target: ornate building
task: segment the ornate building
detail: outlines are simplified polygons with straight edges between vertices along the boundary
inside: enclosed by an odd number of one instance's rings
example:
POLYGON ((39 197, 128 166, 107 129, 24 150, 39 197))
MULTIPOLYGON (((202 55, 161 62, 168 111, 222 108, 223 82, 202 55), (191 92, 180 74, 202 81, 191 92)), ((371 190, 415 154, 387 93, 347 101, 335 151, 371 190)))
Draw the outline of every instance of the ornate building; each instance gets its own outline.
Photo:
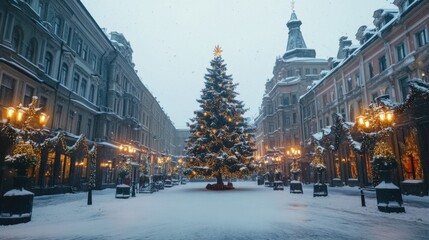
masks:
POLYGON ((279 150, 284 154, 286 149, 303 145, 301 134, 302 129, 300 124, 301 114, 299 108, 299 98, 315 80, 319 79, 320 72, 328 68, 328 64, 327 60, 321 59, 317 59, 315 50, 307 48, 300 29, 302 23, 297 17, 295 11, 293 11, 290 19, 287 23, 289 34, 286 52, 282 57, 278 57, 275 63, 273 71, 273 77, 265 82, 265 92, 259 114, 255 119, 256 131, 256 158, 260 159, 273 150, 279 150))
MULTIPOLYGON (((98 154, 96 160, 96 187, 101 188, 115 184, 117 175, 116 166, 125 159, 120 157, 120 144, 126 144, 134 147, 137 151, 133 156, 133 168, 132 181, 137 181, 139 169, 138 165, 146 158, 150 159, 148 168, 156 165, 157 156, 161 154, 170 154, 176 151, 176 146, 184 143, 176 143, 176 129, 156 99, 150 92, 137 75, 132 60, 132 47, 122 34, 115 32, 108 34, 101 29, 80 1, 13 0, 15 1, 0 1, 0 116, 3 126, 6 122, 6 108, 20 104, 27 106, 31 101, 33 95, 39 98, 39 107, 50 117, 46 126, 47 134, 45 138, 54 143, 59 132, 63 134, 64 145, 73 147, 66 149, 59 146, 57 141, 55 146, 43 148, 40 162, 29 174, 32 180, 32 188, 37 193, 44 193, 46 189, 74 187, 84 189, 88 181, 89 173, 89 160, 76 143, 86 143, 86 147, 96 146, 98 154)), ((10 173, 4 163, 4 156, 10 153, 13 146, 1 144, 0 149, 0 193, 5 192, 10 186, 10 173)))
POLYGON ((359 28, 355 38, 359 41, 359 46, 352 46, 348 43, 344 44, 345 38, 340 39, 339 59, 331 61, 331 69, 318 83, 314 85, 301 98, 300 102, 302 114, 303 138, 322 141, 332 137, 340 144, 334 151, 330 151, 325 160, 328 166, 327 179, 331 184, 366 185, 371 184, 371 163, 367 153, 354 150, 353 144, 358 145, 356 141, 350 143, 342 132, 331 133, 337 123, 337 112, 345 120, 347 125, 353 128, 355 120, 371 104, 387 99, 400 105, 405 103, 409 107, 405 110, 398 107, 392 107, 398 113, 395 118, 395 126, 391 144, 394 150, 399 166, 393 179, 406 193, 427 194, 429 167, 428 160, 428 142, 425 137, 428 133, 428 114, 417 110, 428 105, 427 101, 417 102, 412 102, 415 96, 409 96, 409 86, 408 81, 417 78, 427 82, 427 76, 429 68, 429 43, 428 39, 429 11, 429 2, 420 0, 395 0, 394 3, 400 10, 393 10, 379 9, 374 12, 374 28, 363 26, 359 28), (411 151, 410 143, 416 143, 416 147, 411 151))

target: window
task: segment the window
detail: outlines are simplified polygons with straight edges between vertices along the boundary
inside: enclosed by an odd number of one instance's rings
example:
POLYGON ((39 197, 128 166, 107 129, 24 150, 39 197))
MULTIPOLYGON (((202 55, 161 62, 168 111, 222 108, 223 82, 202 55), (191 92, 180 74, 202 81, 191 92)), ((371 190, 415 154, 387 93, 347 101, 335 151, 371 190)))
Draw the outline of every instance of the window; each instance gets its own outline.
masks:
POLYGON ((80 87, 80 96, 85 97, 86 95, 87 81, 86 79, 82 79, 80 87))
POLYGON ((56 128, 60 128, 62 113, 63 106, 61 105, 57 105, 55 113, 55 118, 54 120, 56 128))
POLYGON ((297 99, 297 95, 293 94, 292 97, 292 104, 296 104, 298 102, 297 99))
POLYGON ((288 115, 285 116, 284 124, 285 128, 290 128, 291 126, 290 120, 290 116, 288 115))
POLYGON ((76 50, 79 55, 81 54, 82 50, 82 46, 83 42, 81 38, 78 38, 77 42, 77 46, 76 50))
POLYGON ((42 110, 46 110, 45 107, 47 104, 47 98, 43 96, 42 95, 39 99, 39 108, 42 108, 42 110))
POLYGON ((93 84, 91 84, 89 92, 89 95, 88 100, 93 103, 94 102, 95 88, 93 84))
POLYGON ((369 62, 368 65, 369 77, 372 78, 374 77, 373 67, 372 62, 369 62))
POLYGON ((351 77, 349 77, 347 81, 347 88, 348 92, 351 92, 353 89, 353 82, 351 77))
POLYGON ((326 117, 326 123, 328 127, 330 125, 330 121, 329 117, 326 117))
POLYGON ((293 124, 296 124, 297 122, 297 113, 294 112, 293 115, 293 124))
POLYGON ((417 47, 421 47, 427 43, 427 38, 426 29, 424 29, 416 33, 416 35, 417 47))
POLYGON ((310 75, 310 69, 306 68, 305 70, 305 74, 308 75, 310 75))
POLYGON ((273 114, 273 107, 270 103, 267 107, 268 107, 268 114, 273 114))
POLYGON ((319 126, 321 130, 323 127, 323 122, 321 118, 319 121, 319 126))
POLYGON ((12 103, 14 92, 15 84, 16 80, 9 76, 4 74, 1 82, 0 93, 0 104, 4 106, 10 106, 12 103))
POLYGON ((406 77, 404 78, 403 78, 399 80, 400 88, 402 96, 402 101, 406 101, 405 100, 408 94, 409 89, 408 88, 408 78, 406 77))
POLYGON ((78 116, 77 123, 76 133, 78 136, 81 132, 82 119, 82 115, 80 113, 78 116))
POLYGON ((318 74, 318 72, 317 68, 313 68, 313 74, 316 75, 318 74))
POLYGON ((354 109, 352 105, 351 107, 350 105, 349 110, 350 121, 354 121, 355 117, 354 116, 354 109))
POLYGON ((91 119, 88 119, 87 123, 86 136, 88 139, 91 139, 91 135, 92 121, 91 119))
POLYGON ((55 17, 53 22, 54 28, 54 32, 57 36, 61 37, 61 19, 59 17, 55 17))
POLYGON ((269 124, 269 130, 270 134, 272 132, 274 132, 274 125, 271 121, 269 124))
POLYGON ((64 23, 63 39, 68 45, 70 45, 72 29, 69 26, 67 22, 64 23))
POLYGON ((45 53, 44 65, 45 67, 44 72, 48 75, 52 74, 51 73, 52 58, 52 54, 48 52, 45 53))
POLYGON ((399 61, 401 61, 405 56, 405 50, 404 43, 402 43, 396 47, 397 59, 399 61))
POLYGON ((76 94, 78 91, 80 76, 78 73, 75 73, 74 75, 72 87, 72 92, 73 90, 76 94))
POLYGON ((92 57, 92 61, 91 62, 93 70, 96 70, 97 66, 97 58, 95 54, 93 54, 92 57))
POLYGON ((325 107, 327 104, 327 94, 324 94, 322 98, 323 106, 325 107))
POLYGON ((379 58, 379 65, 380 73, 384 71, 385 69, 386 71, 387 65, 386 58, 384 54, 383 56, 379 58))
POLYGON ((81 54, 82 48, 82 44, 83 44, 82 40, 77 32, 74 32, 73 41, 73 43, 72 47, 76 52, 79 56, 81 54))
POLYGON ((15 26, 12 33, 12 49, 13 49, 18 53, 20 53, 21 47, 21 42, 23 38, 22 28, 15 26))
POLYGON ((24 106, 28 106, 32 101, 32 98, 34 94, 34 90, 35 90, 34 88, 28 85, 26 85, 24 93, 24 99, 23 104, 24 106))
POLYGON ((73 127, 72 129, 72 127, 73 125, 75 112, 74 111, 70 111, 69 114, 69 121, 68 132, 72 132, 73 127))
POLYGON ((27 46, 26 53, 25 52, 25 57, 30 61, 34 63, 36 60, 37 47, 37 43, 36 39, 32 38, 29 42, 27 46))
POLYGON ((360 76, 359 73, 356 73, 355 75, 355 79, 356 87, 360 86, 361 84, 360 76))
POLYGON ((67 86, 67 82, 68 70, 68 66, 64 63, 63 62, 61 69, 60 79, 60 83, 65 86, 67 86))
POLYGON ((289 77, 293 76, 293 74, 292 70, 288 70, 287 73, 287 77, 289 77))
POLYGON ((286 105, 286 106, 290 104, 289 100, 289 96, 288 96, 285 94, 283 94, 282 97, 282 105, 286 105))
POLYGON ((85 60, 87 60, 88 54, 88 47, 85 43, 82 51, 82 58, 85 60))

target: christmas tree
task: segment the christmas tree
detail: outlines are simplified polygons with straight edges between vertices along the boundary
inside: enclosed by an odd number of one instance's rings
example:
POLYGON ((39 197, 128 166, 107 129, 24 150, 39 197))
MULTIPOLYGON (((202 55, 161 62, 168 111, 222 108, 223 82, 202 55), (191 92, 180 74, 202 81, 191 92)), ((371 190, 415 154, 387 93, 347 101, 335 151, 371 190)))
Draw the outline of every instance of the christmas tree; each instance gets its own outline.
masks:
MULTIPOLYGON (((217 182, 212 189, 227 189, 223 182, 223 177, 242 177, 250 174, 254 167, 252 163, 253 159, 253 148, 254 144, 252 140, 253 129, 249 127, 243 116, 246 111, 242 102, 236 99, 238 93, 234 91, 237 85, 233 83, 232 76, 225 73, 227 69, 221 56, 222 51, 218 45, 214 51, 215 58, 211 62, 211 68, 208 68, 208 74, 205 75, 205 88, 202 90, 201 99, 197 100, 200 105, 201 109, 194 112, 195 116, 189 125, 191 134, 188 140, 187 151, 188 158, 186 164, 187 168, 185 172, 190 178, 199 176, 210 178, 215 177, 217 182)), ((232 188, 231 183, 228 187, 232 188)))

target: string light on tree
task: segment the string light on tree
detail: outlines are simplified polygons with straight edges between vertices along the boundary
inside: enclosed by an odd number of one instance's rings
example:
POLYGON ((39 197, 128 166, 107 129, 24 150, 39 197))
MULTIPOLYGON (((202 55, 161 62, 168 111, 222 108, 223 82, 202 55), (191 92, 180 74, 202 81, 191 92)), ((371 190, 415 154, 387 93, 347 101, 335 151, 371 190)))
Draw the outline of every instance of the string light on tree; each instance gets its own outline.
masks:
POLYGON ((253 159, 253 129, 249 127, 243 116, 245 111, 243 103, 235 99, 237 94, 234 90, 236 86, 232 81, 231 76, 226 74, 226 67, 221 56, 222 50, 219 46, 216 46, 213 52, 215 57, 210 63, 211 67, 205 77, 205 87, 202 91, 201 99, 197 100, 202 110, 195 111, 195 117, 191 119, 191 124, 189 124, 191 135, 188 142, 187 150, 188 154, 187 161, 187 169, 184 173, 192 177, 200 176, 207 177, 217 177, 217 182, 213 188, 223 189, 226 187, 223 183, 223 177, 242 177, 249 174, 254 168, 252 163, 253 159))

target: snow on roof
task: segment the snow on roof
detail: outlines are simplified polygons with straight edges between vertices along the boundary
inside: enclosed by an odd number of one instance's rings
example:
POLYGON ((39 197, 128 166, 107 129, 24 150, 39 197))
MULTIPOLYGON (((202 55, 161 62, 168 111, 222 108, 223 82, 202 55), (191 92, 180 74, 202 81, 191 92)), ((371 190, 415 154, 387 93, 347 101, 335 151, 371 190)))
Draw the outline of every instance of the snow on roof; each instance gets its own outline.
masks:
POLYGON ((312 135, 316 140, 320 141, 322 138, 324 134, 322 132, 318 132, 312 135))
POLYGON ((369 38, 366 42, 361 45, 351 54, 346 58, 341 61, 337 66, 330 70, 329 70, 328 74, 323 77, 320 82, 315 85, 300 97, 300 99, 305 97, 309 92, 310 91, 314 89, 318 86, 324 81, 329 78, 332 74, 338 70, 346 63, 350 60, 358 53, 364 49, 374 40, 379 37, 383 31, 390 27, 398 20, 400 15, 396 14, 392 19, 381 28, 377 31, 378 30, 374 29, 369 30, 368 28, 364 30, 366 31, 376 31, 377 34, 373 34, 373 36, 369 38))

